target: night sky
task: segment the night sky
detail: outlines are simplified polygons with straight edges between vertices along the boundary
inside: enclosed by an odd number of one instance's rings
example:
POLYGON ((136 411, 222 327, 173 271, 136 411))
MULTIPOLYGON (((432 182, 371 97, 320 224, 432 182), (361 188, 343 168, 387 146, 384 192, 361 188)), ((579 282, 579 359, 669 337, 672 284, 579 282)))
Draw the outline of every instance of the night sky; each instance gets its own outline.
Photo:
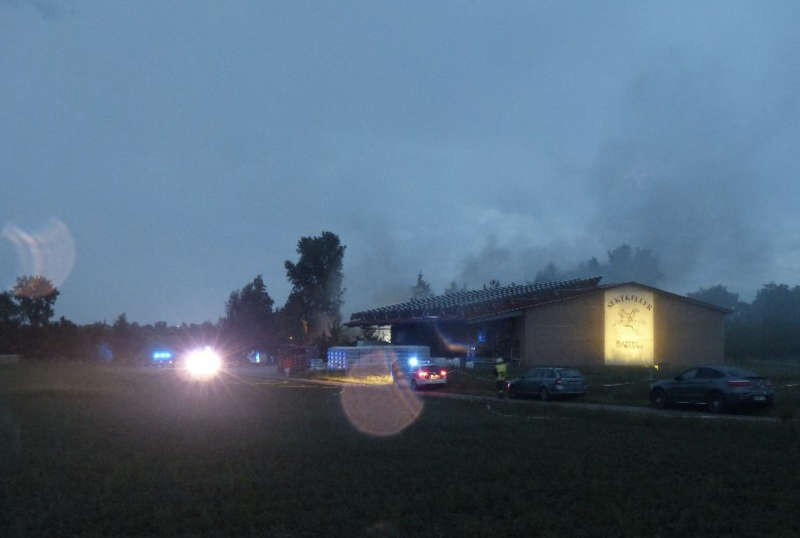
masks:
POLYGON ((506 282, 530 280, 549 260, 565 267, 625 243, 654 250, 667 277, 659 286, 681 294, 721 282, 748 299, 766 281, 797 284, 800 265, 800 161, 796 158, 800 129, 800 8, 796 1, 742 2, 347 2, 24 0, 0 0, 0 229, 0 286, 11 287, 17 274, 41 271, 62 289, 55 313, 81 323, 113 319, 123 311, 131 321, 198 322, 220 318, 228 294, 261 273, 276 303, 282 304, 289 290, 282 262, 295 257, 299 237, 333 230, 345 245, 345 313, 407 298, 420 270, 439 293, 453 280, 476 287, 493 278, 506 282))

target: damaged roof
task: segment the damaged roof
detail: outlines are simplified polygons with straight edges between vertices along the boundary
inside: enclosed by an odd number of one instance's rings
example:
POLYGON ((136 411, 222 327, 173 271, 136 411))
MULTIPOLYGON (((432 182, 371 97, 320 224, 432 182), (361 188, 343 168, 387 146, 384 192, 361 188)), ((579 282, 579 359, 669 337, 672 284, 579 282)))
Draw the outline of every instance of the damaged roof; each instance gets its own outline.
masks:
POLYGON ((482 317, 497 312, 515 310, 559 298, 575 294, 580 294, 597 289, 602 276, 596 276, 591 278, 575 279, 537 283, 515 284, 486 289, 463 291, 432 296, 359 312, 353 313, 347 325, 353 326, 391 324, 401 322, 443 320, 467 320, 482 317))

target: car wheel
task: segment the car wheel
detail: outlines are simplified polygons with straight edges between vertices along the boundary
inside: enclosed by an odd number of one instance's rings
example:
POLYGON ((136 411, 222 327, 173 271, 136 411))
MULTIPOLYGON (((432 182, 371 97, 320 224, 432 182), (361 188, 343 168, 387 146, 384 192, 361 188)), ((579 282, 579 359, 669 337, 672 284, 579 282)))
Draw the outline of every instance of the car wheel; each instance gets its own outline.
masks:
POLYGON ((550 399, 550 395, 549 392, 546 387, 541 387, 538 394, 540 400, 542 401, 546 401, 550 399))
POLYGON ((707 400, 708 411, 712 413, 719 413, 723 411, 725 407, 725 403, 723 395, 719 391, 715 391, 710 393, 707 400))
POLYGON ((651 392, 651 402, 656 408, 663 409, 667 407, 667 399, 665 391, 662 389, 656 389, 651 392))

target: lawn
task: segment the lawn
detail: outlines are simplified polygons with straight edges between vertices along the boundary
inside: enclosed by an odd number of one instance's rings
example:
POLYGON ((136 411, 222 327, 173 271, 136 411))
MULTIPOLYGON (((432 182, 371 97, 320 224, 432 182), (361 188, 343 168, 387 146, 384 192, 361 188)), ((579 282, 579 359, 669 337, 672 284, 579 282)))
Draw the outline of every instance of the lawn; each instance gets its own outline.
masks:
POLYGON ((800 429, 796 422, 766 424, 589 413, 576 410, 431 399, 415 409, 412 400, 399 400, 402 412, 420 410, 417 420, 399 434, 380 438, 355 428, 347 416, 389 421, 396 408, 381 405, 380 398, 398 397, 380 387, 310 387, 298 382, 225 377, 207 384, 190 383, 171 372, 41 363, 2 367, 0 378, 0 536, 185 535, 278 536, 518 536, 800 536, 800 470, 800 429), (362 408, 344 413, 342 401, 362 408))

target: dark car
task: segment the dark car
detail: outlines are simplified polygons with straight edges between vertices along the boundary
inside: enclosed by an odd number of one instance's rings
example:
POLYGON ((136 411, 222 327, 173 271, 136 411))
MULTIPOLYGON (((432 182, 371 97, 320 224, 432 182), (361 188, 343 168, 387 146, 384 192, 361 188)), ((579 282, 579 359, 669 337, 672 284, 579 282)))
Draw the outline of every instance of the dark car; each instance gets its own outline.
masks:
POLYGON ((689 369, 672 379, 658 381, 651 384, 650 398, 654 406, 661 408, 674 404, 704 405, 712 412, 720 412, 727 408, 754 405, 768 406, 774 402, 773 385, 766 379, 751 371, 729 366, 703 366, 689 369))
POLYGON ((509 397, 515 397, 525 395, 536 396, 542 400, 547 400, 554 397, 563 396, 577 396, 585 394, 587 388, 584 376, 580 371, 574 368, 560 367, 539 367, 530 370, 517 378, 510 380, 506 386, 509 397))

